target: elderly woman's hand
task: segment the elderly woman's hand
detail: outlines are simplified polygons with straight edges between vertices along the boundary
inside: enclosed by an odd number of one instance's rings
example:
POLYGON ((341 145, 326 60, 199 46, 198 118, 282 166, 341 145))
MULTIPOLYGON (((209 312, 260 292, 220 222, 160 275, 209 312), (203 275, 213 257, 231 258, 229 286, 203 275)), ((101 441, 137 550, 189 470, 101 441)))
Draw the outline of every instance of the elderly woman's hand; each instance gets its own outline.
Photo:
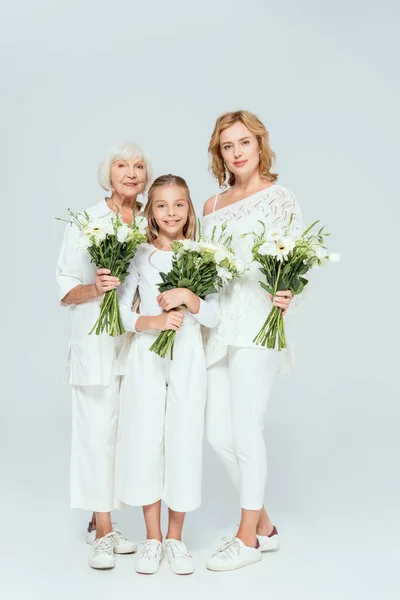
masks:
POLYGON ((282 309, 282 314, 285 315, 290 303, 293 296, 292 292, 289 289, 284 291, 277 291, 274 299, 270 293, 269 296, 274 306, 277 306, 282 309))
POLYGON ((120 283, 119 279, 110 275, 111 271, 105 268, 101 268, 96 273, 95 286, 97 291, 100 296, 107 292, 118 287, 119 287, 120 283))

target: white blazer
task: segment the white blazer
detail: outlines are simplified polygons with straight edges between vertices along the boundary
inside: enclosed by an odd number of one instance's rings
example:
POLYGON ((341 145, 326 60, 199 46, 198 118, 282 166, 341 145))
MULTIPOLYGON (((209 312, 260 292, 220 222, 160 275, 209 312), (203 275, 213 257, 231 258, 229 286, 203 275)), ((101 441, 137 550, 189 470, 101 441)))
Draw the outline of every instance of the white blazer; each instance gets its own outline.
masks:
MULTIPOLYGON (((125 336, 114 338, 106 334, 98 335, 88 335, 99 315, 102 296, 78 305, 68 305, 71 318, 71 326, 69 348, 66 372, 66 381, 73 385, 96 385, 107 386, 111 385, 113 375, 117 372, 116 367, 117 354, 125 336)), ((67 225, 57 265, 56 278, 61 305, 66 306, 62 301, 66 294, 80 284, 94 284, 97 267, 92 263, 88 251, 78 249, 79 229, 73 225, 67 225)), ((86 210, 90 217, 101 222, 109 222, 115 213, 110 210, 106 202, 102 201, 86 210)))

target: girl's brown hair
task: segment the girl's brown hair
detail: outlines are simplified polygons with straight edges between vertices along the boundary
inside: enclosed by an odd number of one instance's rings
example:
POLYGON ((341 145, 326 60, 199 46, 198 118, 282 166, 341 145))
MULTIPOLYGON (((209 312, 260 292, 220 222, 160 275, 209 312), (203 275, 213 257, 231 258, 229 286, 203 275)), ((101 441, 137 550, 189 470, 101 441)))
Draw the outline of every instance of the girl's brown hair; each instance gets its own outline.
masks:
POLYGON ((188 218, 183 228, 184 237, 187 239, 195 240, 196 236, 196 219, 195 210, 190 196, 190 192, 186 181, 181 177, 170 174, 166 175, 163 175, 155 179, 148 192, 148 201, 144 210, 144 215, 148 222, 147 235, 149 244, 153 243, 159 234, 159 229, 154 217, 153 208, 154 195, 155 191, 161 187, 174 185, 186 191, 189 207, 188 218))
POLYGON ((211 138, 208 150, 210 155, 210 169, 214 176, 218 181, 220 188, 227 187, 227 177, 229 186, 235 185, 235 175, 227 169, 222 157, 220 143, 221 132, 239 121, 246 126, 257 138, 260 149, 260 160, 259 167, 261 177, 273 183, 278 180, 278 174, 270 172, 276 157, 269 144, 269 134, 265 127, 258 117, 249 111, 240 110, 238 111, 225 113, 217 119, 211 138))

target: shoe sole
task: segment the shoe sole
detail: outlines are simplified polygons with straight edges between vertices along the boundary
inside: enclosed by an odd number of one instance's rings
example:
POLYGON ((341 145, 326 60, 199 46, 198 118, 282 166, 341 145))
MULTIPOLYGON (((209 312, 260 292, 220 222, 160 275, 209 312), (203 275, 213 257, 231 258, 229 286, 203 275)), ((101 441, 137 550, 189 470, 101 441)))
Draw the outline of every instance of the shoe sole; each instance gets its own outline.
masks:
POLYGON ((140 574, 141 575, 153 575, 157 573, 158 572, 158 568, 157 571, 151 572, 147 572, 137 571, 135 568, 136 573, 140 574))
POLYGON ((230 568, 218 567, 211 567, 207 565, 206 566, 207 569, 211 571, 219 572, 235 570, 261 562, 261 557, 259 560, 245 563, 246 564, 241 564, 230 568))
POLYGON ((137 552, 137 548, 133 549, 135 550, 122 550, 114 549, 114 554, 122 555, 133 554, 137 552))
POLYGON ((94 565, 89 562, 89 566, 93 569, 98 570, 110 570, 116 567, 114 566, 116 565, 108 566, 102 566, 94 565))
POLYGON ((279 551, 280 548, 279 543, 272 547, 262 548, 261 546, 260 549, 262 553, 269 552, 275 552, 279 551))

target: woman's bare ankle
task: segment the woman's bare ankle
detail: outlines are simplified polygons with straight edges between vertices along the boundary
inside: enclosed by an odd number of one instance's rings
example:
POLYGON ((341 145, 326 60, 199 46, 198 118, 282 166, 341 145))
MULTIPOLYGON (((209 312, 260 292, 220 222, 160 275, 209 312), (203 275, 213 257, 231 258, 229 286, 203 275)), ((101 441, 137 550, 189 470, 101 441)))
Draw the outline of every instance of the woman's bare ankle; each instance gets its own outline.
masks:
POLYGON ((146 539, 153 539, 158 541, 161 542, 163 541, 163 537, 161 531, 157 532, 158 531, 153 531, 149 530, 146 534, 146 539))
POLYGON ((265 536, 269 536, 272 532, 274 528, 274 527, 271 523, 267 524, 264 523, 257 525, 257 535, 265 536))

